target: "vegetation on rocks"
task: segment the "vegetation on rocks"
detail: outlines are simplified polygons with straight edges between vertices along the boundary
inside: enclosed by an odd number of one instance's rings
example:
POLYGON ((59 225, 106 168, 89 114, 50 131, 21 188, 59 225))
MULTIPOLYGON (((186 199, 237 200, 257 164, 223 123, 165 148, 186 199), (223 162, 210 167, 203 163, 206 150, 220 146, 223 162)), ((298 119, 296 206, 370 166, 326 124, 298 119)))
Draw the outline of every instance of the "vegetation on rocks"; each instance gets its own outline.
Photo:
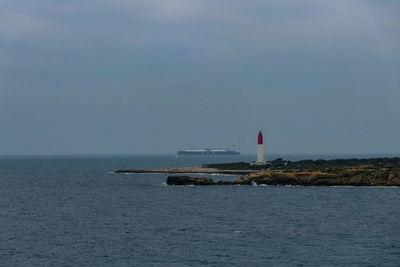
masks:
POLYGON ((245 162, 227 163, 211 164, 203 165, 203 167, 212 168, 223 170, 297 170, 315 170, 323 168, 332 168, 355 167, 360 166, 371 165, 379 167, 400 167, 400 158, 398 157, 389 158, 377 158, 359 159, 355 158, 349 159, 339 159, 325 160, 321 159, 317 160, 311 160, 291 161, 283 160, 279 158, 269 162, 265 165, 254 165, 245 162))
POLYGON ((194 178, 187 176, 172 176, 168 177, 167 184, 172 185, 248 185, 255 184, 278 185, 322 186, 400 186, 400 168, 396 167, 383 167, 371 165, 364 166, 333 168, 327 168, 315 170, 291 170, 287 171, 277 170, 266 170, 250 174, 247 176, 241 176, 235 181, 221 181, 215 182, 211 179, 206 177, 194 178))
POLYGON ((395 186, 400 186, 400 168, 387 168, 372 166, 360 166, 358 167, 330 168, 320 170, 276 171, 264 171, 252 174, 245 177, 239 177, 238 181, 248 184, 250 183, 274 185, 291 185, 314 186, 395 186))

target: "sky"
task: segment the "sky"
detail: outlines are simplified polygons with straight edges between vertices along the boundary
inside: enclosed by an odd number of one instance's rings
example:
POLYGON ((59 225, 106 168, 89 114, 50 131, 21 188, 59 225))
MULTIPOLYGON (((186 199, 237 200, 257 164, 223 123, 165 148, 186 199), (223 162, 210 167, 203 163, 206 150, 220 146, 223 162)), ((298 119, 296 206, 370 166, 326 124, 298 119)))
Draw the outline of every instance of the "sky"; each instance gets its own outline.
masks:
POLYGON ((268 1, 208 0, 95 0, 44 1, 24 0, 0 0, 0 155, 50 154, 161 154, 174 153, 181 149, 209 147, 235 147, 243 153, 256 153, 258 129, 264 132, 265 153, 400 153, 400 0, 272 0, 268 1))

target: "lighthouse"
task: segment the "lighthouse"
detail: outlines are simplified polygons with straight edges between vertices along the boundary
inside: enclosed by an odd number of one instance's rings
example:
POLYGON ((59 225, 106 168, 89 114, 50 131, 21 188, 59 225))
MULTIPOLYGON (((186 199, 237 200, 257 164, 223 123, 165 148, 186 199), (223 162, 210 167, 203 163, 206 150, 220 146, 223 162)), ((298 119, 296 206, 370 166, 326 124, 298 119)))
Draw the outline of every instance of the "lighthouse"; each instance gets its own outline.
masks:
POLYGON ((265 164, 264 160, 264 156, 263 141, 263 136, 261 131, 260 129, 258 136, 258 155, 257 159, 256 164, 259 165, 265 164))

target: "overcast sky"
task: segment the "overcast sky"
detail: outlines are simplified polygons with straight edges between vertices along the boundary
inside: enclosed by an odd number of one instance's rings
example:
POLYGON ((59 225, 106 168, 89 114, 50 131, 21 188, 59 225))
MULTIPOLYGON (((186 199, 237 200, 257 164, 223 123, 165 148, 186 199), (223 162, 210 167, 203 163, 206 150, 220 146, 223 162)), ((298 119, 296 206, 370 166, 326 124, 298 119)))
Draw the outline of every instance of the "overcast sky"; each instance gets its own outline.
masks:
POLYGON ((265 153, 400 153, 400 0, 271 0, 267 1, 205 0, 124 0, 14 1, 0 0, 0 154, 109 154, 174 153, 179 149, 202 147, 228 147, 235 144, 242 153, 255 153, 258 129, 264 130, 265 153))

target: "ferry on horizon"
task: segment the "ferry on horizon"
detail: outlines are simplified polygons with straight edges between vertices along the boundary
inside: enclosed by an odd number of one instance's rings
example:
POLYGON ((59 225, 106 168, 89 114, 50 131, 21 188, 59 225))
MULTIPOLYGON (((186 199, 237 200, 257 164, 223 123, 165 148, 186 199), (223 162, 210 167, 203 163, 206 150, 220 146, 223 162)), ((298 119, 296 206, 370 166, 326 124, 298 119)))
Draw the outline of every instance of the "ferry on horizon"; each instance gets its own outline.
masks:
POLYGON ((195 155, 204 155, 208 156, 217 155, 241 155, 239 154, 241 153, 234 150, 226 149, 222 149, 216 148, 218 149, 190 149, 186 150, 178 151, 178 156, 195 155))

